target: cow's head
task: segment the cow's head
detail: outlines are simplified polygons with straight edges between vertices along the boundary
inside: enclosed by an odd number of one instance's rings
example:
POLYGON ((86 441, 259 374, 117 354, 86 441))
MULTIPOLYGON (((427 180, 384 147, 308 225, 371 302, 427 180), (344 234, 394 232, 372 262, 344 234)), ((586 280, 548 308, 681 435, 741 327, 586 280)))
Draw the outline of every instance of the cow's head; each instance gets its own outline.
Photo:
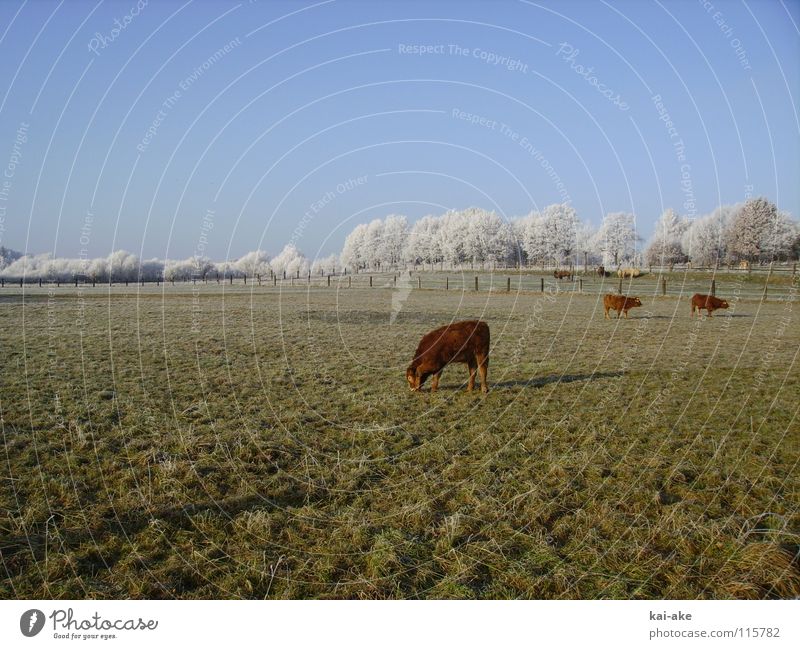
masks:
POLYGON ((642 305, 640 298, 636 297, 630 298, 631 301, 633 306, 637 307, 641 307, 642 305))
POLYGON ((719 308, 725 309, 729 308, 729 305, 727 301, 725 300, 720 300, 720 303, 719 308))
POLYGON ((411 391, 419 391, 421 387, 421 382, 416 370, 413 366, 407 367, 406 377, 409 387, 411 391))

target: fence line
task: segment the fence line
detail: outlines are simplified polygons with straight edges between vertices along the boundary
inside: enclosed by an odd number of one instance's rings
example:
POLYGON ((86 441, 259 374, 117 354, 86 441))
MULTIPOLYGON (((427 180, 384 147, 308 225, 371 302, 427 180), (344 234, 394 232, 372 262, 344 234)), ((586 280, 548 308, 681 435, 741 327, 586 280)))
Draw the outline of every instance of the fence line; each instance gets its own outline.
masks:
MULTIPOLYGON (((654 296, 676 297, 702 293, 728 298, 784 300, 795 295, 790 285, 769 282, 775 273, 767 273, 765 281, 743 280, 738 282, 715 273, 708 279, 672 277, 654 274, 634 279, 591 275, 573 275, 560 279, 535 273, 488 273, 480 274, 414 273, 406 271, 409 278, 403 289, 506 293, 516 292, 529 293, 569 293, 593 295, 607 293, 622 293, 641 297, 654 296)), ((58 280, 48 282, 39 278, 33 280, 0 278, 0 288, 18 287, 97 288, 186 286, 199 291, 201 286, 248 287, 252 290, 272 290, 320 288, 345 289, 396 289, 402 273, 359 274, 291 275, 285 278, 273 274, 271 283, 260 276, 236 278, 232 277, 179 280, 127 281, 100 282, 86 278, 69 282, 58 280)))

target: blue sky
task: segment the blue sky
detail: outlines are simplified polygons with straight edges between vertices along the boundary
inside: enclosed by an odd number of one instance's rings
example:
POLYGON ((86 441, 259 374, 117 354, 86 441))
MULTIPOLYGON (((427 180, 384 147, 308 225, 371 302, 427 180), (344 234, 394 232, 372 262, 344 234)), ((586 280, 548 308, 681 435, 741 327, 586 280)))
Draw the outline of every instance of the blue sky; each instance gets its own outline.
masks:
POLYGON ((18 250, 95 257, 121 247, 147 257, 186 257, 194 252, 209 220, 214 223, 204 253, 220 261, 260 247, 274 255, 290 240, 310 256, 337 252, 354 224, 392 213, 420 216, 475 205, 512 217, 568 199, 582 218, 597 225, 607 211, 632 211, 644 238, 665 207, 696 217, 719 205, 763 194, 796 217, 800 214, 799 11, 797 2, 435 2, 184 2, 123 0, 118 2, 3 2, 0 6, 0 86, 1 244, 18 250))

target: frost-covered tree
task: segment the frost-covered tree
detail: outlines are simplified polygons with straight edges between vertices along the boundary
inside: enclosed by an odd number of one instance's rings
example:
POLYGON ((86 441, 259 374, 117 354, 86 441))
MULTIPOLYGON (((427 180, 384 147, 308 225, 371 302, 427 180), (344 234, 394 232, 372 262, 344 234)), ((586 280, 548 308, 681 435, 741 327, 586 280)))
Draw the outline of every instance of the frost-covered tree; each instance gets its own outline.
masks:
POLYGON ((789 255, 793 239, 793 230, 796 226, 785 213, 780 213, 773 203, 764 198, 748 200, 733 217, 727 230, 725 238, 728 257, 733 261, 746 260, 751 261, 779 259, 789 255))
POLYGON ((787 212, 779 211, 777 217, 766 238, 764 246, 764 251, 768 259, 783 260, 791 258, 796 259, 794 252, 794 248, 800 229, 797 222, 793 220, 787 212))
POLYGON ((286 245, 283 249, 270 263, 271 268, 276 275, 281 275, 285 272, 287 277, 295 276, 299 273, 300 276, 306 275, 310 267, 306 258, 302 253, 295 245, 290 243, 286 245))
POLYGON ((732 217, 743 205, 721 205, 712 212, 693 221, 682 236, 682 248, 694 265, 699 266, 710 266, 725 258, 726 254, 725 243, 725 232, 732 217))
POLYGON ((511 257, 510 261, 515 264, 519 264, 523 266, 528 264, 528 255, 523 243, 525 237, 526 221, 524 218, 517 218, 512 220, 509 224, 512 248, 510 253, 511 257))
POLYGON ((346 238, 340 258, 341 262, 345 268, 358 269, 365 263, 365 256, 364 251, 366 240, 366 235, 368 226, 365 224, 359 224, 354 229, 346 238))
POLYGON ((542 213, 545 241, 544 245, 546 258, 554 260, 558 264, 570 259, 575 251, 578 221, 577 213, 572 207, 566 204, 554 204, 546 207, 542 213))
POLYGON ((443 259, 440 243, 439 231, 441 222, 438 217, 429 215, 423 217, 414 223, 409 232, 405 250, 403 254, 405 260, 413 264, 437 264, 443 259))
POLYGON ((110 275, 110 279, 114 281, 137 281, 139 273, 139 261, 137 256, 121 249, 110 254, 107 259, 107 271, 110 275))
POLYGON ((529 263, 535 263, 542 262, 548 257, 548 238, 544 216, 538 212, 531 212, 528 216, 524 218, 522 245, 526 253, 529 263))
POLYGON ((634 259, 638 239, 634 215, 622 212, 608 213, 596 235, 596 246, 602 257, 603 265, 617 267, 624 262, 629 262, 634 259))
POLYGON ((464 258, 474 264, 492 264, 505 263, 511 256, 513 249, 513 235, 508 224, 504 222, 502 218, 494 212, 490 212, 477 208, 470 208, 459 213, 451 222, 456 239, 460 235, 463 242, 461 247, 464 258))
POLYGON ((231 269, 236 272, 248 277, 264 276, 269 274, 270 270, 270 257, 265 251, 257 250, 246 254, 231 264, 231 269))
POLYGON ((152 258, 140 261, 139 274, 140 280, 149 282, 164 279, 164 261, 157 258, 152 258))
POLYGON ((165 260, 164 265, 163 277, 166 281, 187 281, 193 279, 200 279, 206 276, 210 272, 216 270, 220 275, 229 276, 231 272, 225 272, 227 267, 220 264, 214 264, 207 257, 199 256, 194 256, 181 260, 165 260))
POLYGON ((517 255, 516 248, 516 239, 511 224, 492 212, 487 223, 488 234, 485 261, 494 266, 501 264, 514 263, 517 255))
POLYGON ((368 224, 366 231, 362 249, 362 255, 365 263, 368 268, 379 269, 383 260, 382 256, 382 252, 384 241, 384 222, 380 219, 375 219, 368 224))
POLYGON ((9 249, 4 246, 0 246, 0 271, 6 267, 10 264, 23 256, 22 253, 9 249))
POLYGON ((666 209, 655 226, 654 233, 645 251, 645 261, 650 265, 668 265, 676 263, 682 263, 686 261, 686 255, 682 246, 682 240, 685 233, 689 228, 690 222, 682 218, 671 209, 666 209))
POLYGON ((312 274, 336 274, 340 267, 339 257, 334 254, 324 257, 315 259, 312 264, 311 267, 312 274))
POLYGON ((403 256, 403 252, 406 247, 408 236, 408 226, 406 217, 399 215, 388 215, 384 221, 383 228, 383 238, 380 252, 381 262, 383 267, 394 267, 402 261, 403 256))
POLYGON ((444 214, 440 220, 440 226, 438 230, 438 242, 444 262, 454 267, 464 262, 467 258, 466 251, 467 243, 465 235, 468 226, 465 219, 464 214, 458 211, 452 210, 444 214))
POLYGON ((594 264, 600 259, 595 250, 596 237, 596 233, 593 227, 589 223, 579 222, 576 228, 576 238, 575 249, 579 258, 578 263, 594 264))

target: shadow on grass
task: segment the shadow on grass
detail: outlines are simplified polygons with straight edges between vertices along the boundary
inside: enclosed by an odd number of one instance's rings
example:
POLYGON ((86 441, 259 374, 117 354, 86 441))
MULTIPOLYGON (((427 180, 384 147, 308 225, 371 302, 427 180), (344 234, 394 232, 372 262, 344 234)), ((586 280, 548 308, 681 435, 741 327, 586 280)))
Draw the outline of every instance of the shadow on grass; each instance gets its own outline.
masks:
POLYGON ((578 374, 550 375, 542 377, 536 377, 526 381, 522 380, 503 381, 495 383, 490 383, 490 388, 513 388, 517 387, 526 388, 537 388, 556 383, 569 383, 583 381, 589 381, 607 378, 616 378, 624 375, 625 373, 621 371, 615 372, 597 372, 590 374, 578 374))
MULTIPOLYGON (((615 372, 597 372, 590 374, 577 374, 551 375, 533 378, 529 380, 512 380, 493 382, 490 376, 489 383, 489 391, 500 388, 538 388, 555 383, 568 383, 582 381, 588 381, 609 378, 614 378, 622 376, 626 373, 619 371, 615 372)), ((460 384, 440 384, 439 391, 465 391, 466 385, 466 381, 460 384)), ((479 392, 480 388, 480 383, 476 380, 475 392, 479 392)))

